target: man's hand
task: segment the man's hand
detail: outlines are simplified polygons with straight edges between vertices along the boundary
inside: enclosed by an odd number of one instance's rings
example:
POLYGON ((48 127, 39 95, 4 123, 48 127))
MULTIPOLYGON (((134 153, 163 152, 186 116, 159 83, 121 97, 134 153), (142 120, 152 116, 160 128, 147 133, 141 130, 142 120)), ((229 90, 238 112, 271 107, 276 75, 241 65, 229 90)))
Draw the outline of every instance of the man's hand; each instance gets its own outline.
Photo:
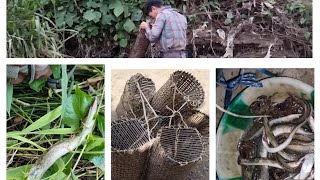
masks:
POLYGON ((42 65, 42 67, 39 67, 37 70, 37 64, 36 66, 35 79, 45 79, 51 76, 52 74, 53 73, 51 68, 50 65, 42 65), (45 67, 44 69, 42 68, 45 67))
POLYGON ((149 27, 148 23, 146 22, 142 22, 140 25, 140 29, 145 29, 149 27))
MULTIPOLYGON (((45 79, 51 76, 52 74, 52 70, 50 66, 51 65, 33 65, 34 67, 35 73, 34 78, 35 80, 40 79, 45 79)), ((16 78, 8 78, 7 76, 8 82, 9 82, 13 84, 21 84, 25 80, 27 76, 30 76, 30 72, 28 72, 28 70, 25 72, 20 69, 18 73, 16 78)), ((18 67, 19 69, 19 65, 9 65, 11 66, 18 67)), ((24 65, 27 66, 29 65, 24 65)))

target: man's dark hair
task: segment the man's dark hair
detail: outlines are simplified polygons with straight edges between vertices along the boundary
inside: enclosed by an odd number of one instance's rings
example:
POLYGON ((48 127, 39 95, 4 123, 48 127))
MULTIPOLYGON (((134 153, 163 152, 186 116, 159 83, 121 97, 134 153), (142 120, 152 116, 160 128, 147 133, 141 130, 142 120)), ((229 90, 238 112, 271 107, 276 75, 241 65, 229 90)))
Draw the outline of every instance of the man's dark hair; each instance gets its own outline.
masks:
POLYGON ((162 1, 160 0, 147 0, 147 1, 144 6, 144 13, 147 17, 148 16, 152 9, 152 6, 160 8, 161 6, 162 8, 162 1))

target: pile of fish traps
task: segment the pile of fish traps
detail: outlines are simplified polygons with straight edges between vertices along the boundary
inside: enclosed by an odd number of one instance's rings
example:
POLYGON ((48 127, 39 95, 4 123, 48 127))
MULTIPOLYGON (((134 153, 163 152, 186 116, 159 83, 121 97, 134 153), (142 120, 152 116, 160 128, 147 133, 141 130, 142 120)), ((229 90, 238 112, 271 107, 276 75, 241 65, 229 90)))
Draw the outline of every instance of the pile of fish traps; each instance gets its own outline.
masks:
POLYGON ((127 82, 116 110, 119 119, 112 120, 111 134, 112 155, 111 153, 112 169, 111 175, 113 180, 135 180, 148 179, 152 180, 175 179, 185 179, 189 172, 201 159, 204 148, 208 145, 209 133, 209 116, 201 112, 196 109, 204 102, 204 92, 202 86, 194 76, 184 71, 175 71, 170 77, 164 85, 156 92, 154 82, 140 74, 133 75, 127 82))
POLYGON ((261 117, 254 119, 242 136, 238 145, 239 154, 238 163, 241 165, 242 175, 245 180, 266 179, 276 180, 285 179, 296 179, 301 180, 310 179, 314 179, 314 117, 313 108, 311 104, 305 100, 295 96, 290 96, 281 103, 272 102, 272 97, 260 96, 257 100, 250 105, 250 113, 257 115, 261 115, 261 117))

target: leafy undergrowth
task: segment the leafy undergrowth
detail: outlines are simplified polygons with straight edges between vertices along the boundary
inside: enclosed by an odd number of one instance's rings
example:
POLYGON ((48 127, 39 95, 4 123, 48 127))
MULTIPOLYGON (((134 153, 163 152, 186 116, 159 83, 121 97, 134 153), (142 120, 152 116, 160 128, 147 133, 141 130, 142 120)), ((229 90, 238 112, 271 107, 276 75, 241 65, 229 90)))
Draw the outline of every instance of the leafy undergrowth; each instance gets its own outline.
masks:
POLYGON ((191 1, 187 7, 187 15, 189 22, 188 38, 189 42, 188 48, 193 51, 194 57, 220 57, 224 56, 231 57, 307 57, 312 57, 312 1, 308 0, 301 0, 297 1, 287 0, 283 1, 273 0, 228 0, 224 1, 218 0, 202 0, 200 1, 191 1), (226 54, 227 47, 230 42, 234 45, 233 50, 233 54, 226 54))
MULTIPOLYGON (((7 0, 7 56, 12 58, 19 57, 66 57, 70 56, 75 57, 123 57, 128 56, 128 51, 137 31, 139 25, 144 19, 142 11, 145 0, 80 0, 76 1, 62 0, 57 0, 53 1, 47 0, 36 1, 30 0, 7 0)), ((165 4, 174 4, 173 0, 165 1, 165 4)))
POLYGON ((82 123, 85 119, 89 108, 93 102, 94 97, 99 97, 99 104, 97 112, 95 116, 96 120, 95 126, 92 132, 82 144, 75 150, 58 159, 44 175, 42 179, 104 179, 104 114, 105 110, 104 103, 104 66, 96 65, 92 66, 82 65, 77 66, 73 76, 68 81, 66 70, 66 65, 57 66, 55 72, 62 72, 62 89, 52 89, 45 86, 38 92, 32 89, 27 84, 13 85, 13 97, 10 99, 10 88, 8 88, 7 97, 7 105, 11 104, 11 108, 7 108, 7 140, 6 144, 7 148, 7 179, 23 180, 27 178, 30 169, 37 159, 53 145, 63 140, 71 138, 78 134, 82 129, 82 123))

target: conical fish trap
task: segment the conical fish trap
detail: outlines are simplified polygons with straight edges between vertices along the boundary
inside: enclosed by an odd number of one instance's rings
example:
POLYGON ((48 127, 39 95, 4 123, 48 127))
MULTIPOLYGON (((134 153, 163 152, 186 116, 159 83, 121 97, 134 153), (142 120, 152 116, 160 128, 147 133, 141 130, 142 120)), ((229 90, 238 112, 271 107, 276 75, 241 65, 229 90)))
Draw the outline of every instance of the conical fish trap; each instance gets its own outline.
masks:
POLYGON ((196 162, 200 160, 203 152, 203 146, 201 140, 201 136, 198 131, 194 128, 175 128, 163 127, 158 139, 155 141, 151 150, 148 166, 147 180, 152 180, 179 179, 184 179, 190 169, 194 166, 196 162))
POLYGON ((151 102, 151 106, 158 112, 162 115, 171 115, 172 111, 167 108, 168 107, 174 110, 180 111, 184 111, 199 107, 203 103, 204 99, 204 93, 203 89, 201 85, 195 77, 188 73, 183 71, 175 71, 170 77, 167 81, 156 93, 151 102))
POLYGON ((155 92, 155 87, 154 83, 151 79, 147 78, 146 78, 142 75, 138 73, 137 73, 128 80, 125 86, 123 93, 117 106, 116 110, 118 117, 134 118, 138 118, 142 116, 143 114, 142 102, 140 92, 138 86, 138 84, 140 88, 144 95, 148 101, 154 96, 155 92))
POLYGON ((196 110, 192 110, 188 112, 187 111, 184 115, 183 113, 184 119, 184 120, 190 128, 191 127, 195 128, 198 130, 202 137, 202 141, 206 144, 210 143, 209 142, 209 116, 205 114, 200 111, 196 110))
POLYGON ((112 180, 140 180, 144 176, 146 161, 147 163, 148 154, 152 144, 148 137, 148 133, 141 123, 141 122, 135 119, 130 120, 120 120, 112 122, 111 134, 112 156, 111 155, 112 165, 112 180))

